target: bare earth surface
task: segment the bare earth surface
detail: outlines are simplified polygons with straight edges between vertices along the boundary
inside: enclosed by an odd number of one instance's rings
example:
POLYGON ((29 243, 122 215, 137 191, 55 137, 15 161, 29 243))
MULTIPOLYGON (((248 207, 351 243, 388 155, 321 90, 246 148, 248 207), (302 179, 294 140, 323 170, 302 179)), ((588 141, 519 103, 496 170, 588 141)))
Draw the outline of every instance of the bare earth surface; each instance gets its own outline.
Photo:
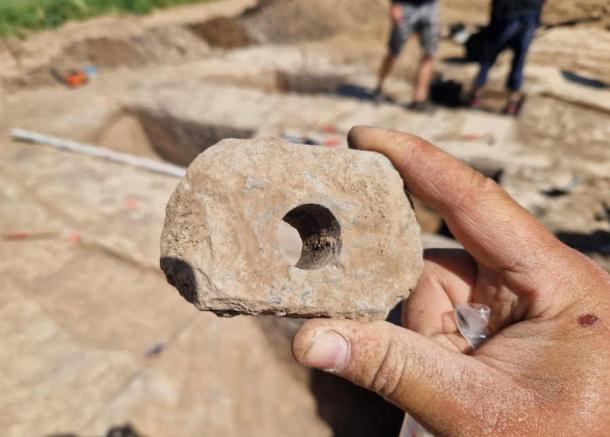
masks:
MULTIPOLYGON (((504 57, 492 73, 488 98, 491 111, 459 110, 441 106, 430 114, 410 113, 400 105, 408 100, 417 44, 411 41, 386 91, 396 101, 374 105, 366 96, 373 84, 387 29, 386 1, 326 2, 268 1, 242 15, 255 1, 229 0, 157 12, 149 17, 104 17, 29 36, 26 40, 0 40, 0 334, 3 340, 0 349, 0 428, 6 436, 66 434, 104 435, 110 427, 129 423, 143 435, 176 436, 395 435, 402 415, 381 399, 329 376, 304 370, 291 361, 288 342, 299 321, 245 317, 222 319, 195 310, 167 283, 158 267, 159 241, 166 204, 178 181, 174 178, 11 140, 7 130, 20 127, 184 165, 223 137, 285 136, 305 138, 329 146, 344 147, 347 130, 354 124, 369 124, 415 132, 489 174, 501 172, 500 184, 561 238, 610 269, 610 89, 589 87, 566 79, 563 70, 591 79, 606 80, 610 77, 610 37, 607 6, 604 1, 549 2, 544 21, 557 24, 572 19, 595 19, 578 24, 539 31, 526 72, 527 101, 519 119, 505 118, 492 111, 502 99, 502 83, 511 57, 504 57), (56 81, 50 70, 62 71, 93 63, 99 72, 87 86, 72 91, 56 81)), ((459 20, 470 26, 485 23, 485 1, 443 1, 444 26, 459 20)), ((445 79, 468 83, 477 66, 450 61, 463 53, 460 46, 443 39, 438 69, 445 79)), ((450 245, 437 215, 417 203, 417 211, 428 245, 450 245)))

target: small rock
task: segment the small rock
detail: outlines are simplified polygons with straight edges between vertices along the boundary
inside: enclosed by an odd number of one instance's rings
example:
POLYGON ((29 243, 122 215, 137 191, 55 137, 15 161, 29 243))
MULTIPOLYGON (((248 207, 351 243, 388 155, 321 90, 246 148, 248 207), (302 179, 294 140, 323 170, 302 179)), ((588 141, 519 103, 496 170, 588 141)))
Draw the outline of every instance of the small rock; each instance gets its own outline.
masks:
POLYGON ((238 140, 223 140, 201 154, 191 165, 169 201, 161 245, 161 266, 170 282, 189 301, 202 310, 212 311, 218 315, 254 314, 273 314, 278 316, 350 318, 364 320, 383 319, 398 302, 408 297, 417 282, 423 264, 420 231, 399 175, 387 159, 378 153, 297 145, 276 139, 238 140))

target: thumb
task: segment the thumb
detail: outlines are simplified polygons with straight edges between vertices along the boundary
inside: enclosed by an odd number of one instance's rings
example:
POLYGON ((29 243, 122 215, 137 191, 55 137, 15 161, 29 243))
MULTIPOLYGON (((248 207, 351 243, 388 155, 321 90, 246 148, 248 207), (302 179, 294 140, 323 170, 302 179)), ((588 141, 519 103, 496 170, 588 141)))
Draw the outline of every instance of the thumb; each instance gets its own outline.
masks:
POLYGON ((301 327, 293 340, 293 353, 297 361, 306 366, 328 371, 378 393, 413 416, 431 431, 442 434, 459 429, 488 429, 489 422, 499 420, 484 410, 493 411, 492 405, 501 400, 493 398, 493 394, 510 391, 510 383, 505 375, 470 356, 454 352, 415 332, 383 322, 362 323, 345 320, 310 320, 301 327))

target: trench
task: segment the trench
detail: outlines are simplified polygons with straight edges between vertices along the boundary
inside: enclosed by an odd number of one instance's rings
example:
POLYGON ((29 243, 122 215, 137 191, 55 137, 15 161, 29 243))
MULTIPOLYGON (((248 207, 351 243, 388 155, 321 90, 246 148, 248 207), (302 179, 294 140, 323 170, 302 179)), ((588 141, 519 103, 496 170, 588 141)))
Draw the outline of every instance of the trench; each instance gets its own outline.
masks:
POLYGON ((104 147, 136 155, 159 159, 181 166, 188 166, 197 156, 208 148, 225 138, 249 139, 254 136, 255 130, 226 124, 199 122, 178 118, 170 114, 161 113, 140 107, 126 109, 113 116, 99 131, 94 139, 94 143, 104 147))

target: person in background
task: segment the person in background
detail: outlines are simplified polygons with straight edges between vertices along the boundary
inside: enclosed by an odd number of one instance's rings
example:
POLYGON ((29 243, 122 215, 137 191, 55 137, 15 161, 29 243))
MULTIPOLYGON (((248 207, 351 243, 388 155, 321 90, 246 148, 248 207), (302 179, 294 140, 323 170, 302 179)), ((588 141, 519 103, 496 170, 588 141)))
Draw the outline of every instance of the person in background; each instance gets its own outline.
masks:
POLYGON ((487 38, 480 61, 480 69, 474 80, 473 87, 468 103, 470 107, 481 107, 480 94, 481 90, 487 81, 489 71, 495 62, 497 57, 504 49, 509 48, 513 51, 512 65, 505 85, 510 93, 503 112, 510 115, 518 115, 523 98, 520 92, 523 82, 523 71, 529 47, 539 24, 544 0, 493 0, 490 23, 487 30, 487 38))
POLYGON ((413 90, 412 101, 408 108, 415 110, 423 111, 428 109, 428 92, 434 69, 434 56, 438 48, 439 26, 439 8, 436 0, 393 0, 390 7, 390 16, 393 25, 388 45, 388 50, 383 60, 379 73, 377 86, 374 92, 375 101, 382 98, 383 83, 391 71, 405 43, 413 32, 418 33, 423 53, 418 66, 413 90))

